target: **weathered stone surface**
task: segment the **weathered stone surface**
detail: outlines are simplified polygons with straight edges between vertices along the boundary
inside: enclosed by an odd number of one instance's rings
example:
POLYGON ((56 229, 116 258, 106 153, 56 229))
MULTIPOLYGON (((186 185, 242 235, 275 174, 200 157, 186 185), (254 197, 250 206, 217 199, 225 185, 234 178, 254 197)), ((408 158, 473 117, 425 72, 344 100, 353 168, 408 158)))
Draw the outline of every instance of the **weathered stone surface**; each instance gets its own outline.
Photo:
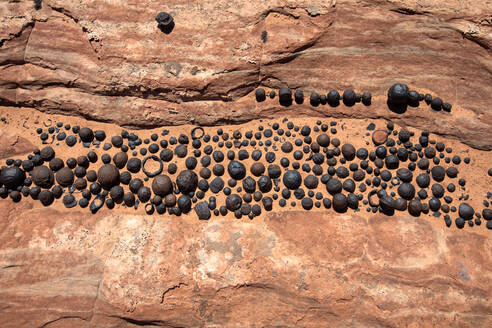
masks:
POLYGON ((105 2, 85 0, 74 2, 56 0, 43 2, 43 10, 35 11, 31 0, 4 2, 0 7, 0 105, 33 107, 43 111, 60 112, 126 125, 145 127, 184 123, 216 124, 289 114, 343 117, 386 117, 400 123, 455 137, 476 148, 492 149, 492 114, 487 110, 492 92, 491 19, 492 5, 486 1, 405 1, 395 0, 376 1, 289 1, 271 0, 258 3, 210 0, 184 4, 180 1, 119 1, 105 2), (307 103, 282 109, 275 100, 255 103, 254 88, 260 86, 277 89, 285 86, 324 93, 333 88, 340 90, 348 88, 373 92, 373 106, 366 108, 361 103, 351 108, 312 107, 307 103), (428 92, 454 104, 452 114, 434 113, 424 104, 401 115, 390 112, 385 103, 386 90, 398 80, 422 92, 428 92), (171 13, 177 26, 167 35, 158 29, 154 17, 160 10, 171 13))
POLYGON ((31 142, 24 138, 16 134, 7 133, 1 130, 0 131, 0 158, 4 158, 11 157, 15 155, 24 154, 30 152, 36 148, 31 142))
POLYGON ((3 327, 132 327, 136 325, 184 327, 213 326, 279 326, 320 327, 328 323, 333 326, 400 326, 404 325, 462 327, 486 327, 492 324, 490 238, 476 233, 442 229, 423 219, 373 216, 366 220, 354 215, 316 214, 307 217, 303 212, 269 213, 265 219, 250 222, 215 218, 207 222, 158 216, 111 215, 107 210, 92 217, 80 212, 62 213, 52 209, 30 209, 28 205, 15 205, 21 211, 11 211, 14 205, 10 201, 0 201, 2 232, 0 239, 0 317, 3 327))

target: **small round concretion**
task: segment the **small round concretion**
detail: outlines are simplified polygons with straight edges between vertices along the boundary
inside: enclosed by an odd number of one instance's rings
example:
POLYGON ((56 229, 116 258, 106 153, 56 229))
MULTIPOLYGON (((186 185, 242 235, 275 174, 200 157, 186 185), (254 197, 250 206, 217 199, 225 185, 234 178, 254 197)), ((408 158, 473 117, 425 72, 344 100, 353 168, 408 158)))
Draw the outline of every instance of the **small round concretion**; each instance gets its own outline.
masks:
POLYGON ((283 182, 286 187, 291 190, 294 190, 298 188, 301 184, 302 180, 301 176, 299 172, 295 170, 289 170, 284 173, 283 178, 283 182))
POLYGON ((440 111, 442 108, 443 102, 441 98, 437 97, 435 98, 433 98, 431 102, 431 108, 436 111, 440 111))
POLYGON ((467 220, 472 220, 475 213, 474 209, 468 204, 466 203, 461 203, 459 207, 459 216, 464 219, 467 220))
POLYGON ((178 187, 179 191, 185 194, 192 192, 197 188, 198 182, 198 177, 196 173, 190 170, 181 171, 177 178, 176 183, 178 187))
POLYGON ((330 137, 326 134, 323 133, 323 134, 318 135, 317 139, 317 143, 322 147, 328 147, 330 143, 330 137))
POLYGON ((265 171, 265 169, 264 165, 260 162, 256 162, 251 166, 250 170, 253 175, 258 177, 262 175, 265 171))
POLYGON ((409 183, 402 183, 398 188, 398 193, 400 196, 401 197, 406 200, 410 200, 414 198, 415 194, 415 189, 413 185, 409 183))
POLYGON ((62 202, 63 200, 63 203, 66 208, 72 208, 76 206, 77 205, 77 201, 73 195, 72 194, 68 194, 64 196, 62 202))
POLYGON ((40 201, 44 206, 48 206, 52 204, 54 200, 54 196, 52 192, 48 190, 43 190, 39 193, 38 198, 40 201))
POLYGON ((48 146, 44 148, 40 151, 40 154, 41 158, 45 161, 49 161, 54 158, 55 154, 55 152, 52 147, 48 146))
POLYGON ((162 173, 163 168, 163 164, 161 159, 155 155, 150 155, 152 156, 148 156, 143 160, 142 165, 142 171, 150 178, 154 177, 162 173), (159 168, 156 170, 152 172, 147 171, 145 167, 146 164, 149 159, 151 159, 159 163, 159 168))
POLYGON ((355 91, 351 89, 348 89, 343 92, 342 100, 343 98, 343 103, 347 106, 352 106, 355 104, 356 100, 356 95, 355 91))
POLYGON ((342 153, 345 159, 350 161, 354 159, 355 157, 356 150, 354 146, 350 144, 344 144, 342 147, 342 153))
POLYGON ((432 178, 436 181, 440 182, 444 180, 445 176, 445 169, 441 166, 434 166, 431 170, 432 178))
POLYGON ((341 192, 343 187, 342 183, 336 178, 331 178, 326 184, 326 188, 328 192, 332 195, 334 195, 341 192))
POLYGON ((14 189, 18 186, 22 185, 26 177, 25 172, 18 167, 17 166, 13 166, 11 167, 5 168, 1 170, 0 177, 0 184, 4 186, 9 189, 14 189))
POLYGON ((362 95, 362 103, 367 106, 371 105, 372 97, 371 93, 369 92, 364 92, 362 95))
POLYGON ((255 94, 256 100, 259 102, 263 102, 266 98, 266 93, 264 89, 262 88, 258 88, 257 90, 256 88, 255 94))
POLYGON ((375 145, 380 145, 384 144, 387 140, 388 136, 388 133, 385 131, 387 130, 377 130, 373 132, 372 136, 372 140, 375 145))
POLYGON ((99 168, 97 175, 98 177, 98 181, 103 188, 105 189, 109 189, 117 184, 118 186, 120 174, 118 168, 115 166, 111 164, 105 164, 99 168))
POLYGON ((94 134, 93 131, 89 128, 85 127, 80 129, 79 134, 80 139, 84 142, 92 142, 94 138, 94 134))
POLYGON ((155 18, 155 19, 158 24, 159 27, 168 27, 173 24, 173 18, 169 13, 165 12, 159 12, 155 18))
POLYGON ((226 201, 226 206, 228 210, 233 211, 237 210, 241 207, 242 203, 242 199, 239 195, 235 194, 230 194, 232 195, 227 196, 226 201))
POLYGON ((45 189, 51 188, 54 182, 54 177, 53 173, 51 169, 44 165, 42 165, 34 168, 31 173, 32 179, 35 184, 36 185, 42 188, 47 188, 45 189))
POLYGON ((206 220, 210 219, 211 214, 208 203, 204 201, 202 202, 200 202, 195 205, 194 210, 200 220, 206 220))
POLYGON ((333 203, 333 209, 337 212, 342 213, 346 211, 348 207, 347 198, 346 196, 340 193, 338 193, 333 196, 332 205, 333 203))
POLYGON ((67 167, 63 167, 63 168, 59 170, 56 174, 56 179, 57 183, 63 187, 67 187, 73 184, 74 179, 74 175, 72 170, 71 169, 67 167))
POLYGON ((232 178, 236 180, 240 180, 244 178, 246 175, 246 169, 244 165, 240 162, 234 160, 229 163, 228 168, 228 172, 231 177, 232 178))
POLYGON ((292 100, 292 91, 288 88, 280 88, 279 91, 279 100, 281 104, 290 104, 292 100))
POLYGON ((123 152, 117 152, 113 157, 113 161, 115 165, 118 169, 120 169, 124 168, 128 160, 128 156, 127 153, 123 152))
POLYGON ((408 212, 413 216, 418 216, 421 214, 422 210, 422 203, 419 201, 421 200, 413 199, 415 200, 411 200, 408 205, 408 212))
POLYGON ((487 221, 488 221, 492 220, 492 210, 490 209, 483 209, 482 212, 482 217, 487 221))
POLYGON ((294 94, 294 98, 296 103, 298 104, 302 104, 304 100, 304 95, 302 91, 300 90, 296 90, 294 94))
POLYGON ((134 173, 138 173, 140 170, 142 165, 142 161, 138 158, 135 157, 128 160, 127 164, 127 168, 129 172, 134 173))
POLYGON ((152 186, 152 191, 157 195, 163 197, 173 192, 173 184, 170 178, 166 175, 158 175, 153 179, 152 186))
POLYGON ((409 91, 409 89, 407 85, 401 83, 397 83, 395 84, 389 88, 388 93, 388 100, 391 104, 398 105, 406 105, 408 101, 409 91))

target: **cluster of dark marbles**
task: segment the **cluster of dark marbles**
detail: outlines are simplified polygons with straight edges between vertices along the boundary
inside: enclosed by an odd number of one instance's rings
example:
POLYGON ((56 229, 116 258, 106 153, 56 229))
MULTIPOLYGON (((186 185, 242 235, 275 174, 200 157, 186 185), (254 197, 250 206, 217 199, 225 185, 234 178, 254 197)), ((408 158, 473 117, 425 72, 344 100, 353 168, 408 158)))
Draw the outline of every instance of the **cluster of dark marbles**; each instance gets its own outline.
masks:
MULTIPOLYGON (((345 105, 350 107, 358 103, 362 102, 364 105, 369 106, 372 100, 372 96, 370 92, 357 93, 352 89, 346 89, 341 96, 337 90, 332 90, 326 94, 320 94, 316 92, 312 92, 309 99, 310 104, 315 107, 328 104, 332 107, 336 107, 340 105, 341 99, 345 105)), ((303 104, 305 100, 303 91, 296 89, 293 96, 291 88, 280 88, 278 92, 279 103, 284 106, 290 106, 292 103, 292 96, 297 104, 303 104)), ((255 92, 256 101, 261 102, 265 101, 267 97, 266 92, 263 88, 258 88, 255 92)), ((267 96, 272 99, 275 98, 276 94, 274 90, 271 90, 267 96)))
MULTIPOLYGON (((391 215, 396 211, 406 211, 414 216, 432 212, 435 217, 443 215, 446 226, 452 225, 451 215, 457 212, 456 227, 480 225, 485 218, 487 228, 492 229, 492 212, 486 199, 481 214, 465 202, 469 196, 462 193, 458 208, 452 205, 456 200, 445 193, 453 193, 459 188, 466 193, 466 180, 459 177, 459 164, 470 164, 470 159, 454 155, 451 148, 430 138, 429 132, 422 132, 416 143, 414 133, 404 129, 397 132, 391 122, 387 124, 385 131, 388 137, 383 144, 357 149, 350 143, 343 144, 334 136, 337 132, 337 122, 326 124, 318 120, 314 126, 307 125, 300 127, 285 119, 244 133, 237 130, 230 135, 219 128, 213 136, 206 134, 202 127, 195 127, 187 134, 169 136, 169 130, 163 130, 160 136, 154 133, 147 139, 141 139, 138 135, 124 131, 104 143, 103 149, 118 148, 119 152, 112 157, 106 153, 100 156, 93 150, 77 158, 59 159, 51 146, 36 150, 25 159, 8 159, 0 171, 0 197, 19 202, 24 197, 30 197, 49 207, 59 197, 66 207, 89 207, 93 214, 105 205, 112 210, 117 203, 136 208, 142 203, 148 215, 154 213, 180 215, 194 210, 200 220, 232 213, 238 218, 245 216, 251 219, 265 211, 271 211, 275 201, 280 207, 301 205, 304 210, 321 207, 343 213, 349 210, 358 211, 365 206, 368 212, 391 215), (149 171, 146 164, 151 160, 157 163, 157 170, 149 171), (216 194, 225 194, 225 204, 219 204, 216 194), (178 167, 172 160, 184 159, 184 167, 178 167), (103 166, 91 171, 90 166, 101 161, 103 166), (145 179, 132 176, 144 172, 145 179), (247 159, 254 162, 248 167, 244 164, 247 159)), ((77 144, 98 148, 106 139, 105 131, 68 125, 58 122, 55 129, 47 128, 49 133, 73 147, 77 144), (74 134, 61 138, 60 134, 70 131, 74 134), (76 143, 66 141, 73 137, 76 143)), ((47 140, 42 128, 38 132, 42 140, 47 140)), ((374 130, 374 124, 370 124, 367 129, 374 130)))
MULTIPOLYGON (((451 104, 443 101, 440 97, 433 97, 429 94, 425 94, 409 89, 407 85, 402 83, 396 83, 390 87, 387 93, 387 103, 390 110, 399 113, 405 112, 408 106, 414 107, 418 107, 421 101, 425 101, 433 110, 450 112, 452 108, 451 104)), ((352 107, 357 103, 362 103, 366 106, 370 106, 372 101, 372 96, 370 92, 358 93, 351 89, 346 89, 341 96, 337 90, 332 90, 326 94, 320 94, 316 92, 312 92, 309 99, 310 104, 315 107, 322 105, 328 104, 332 107, 337 107, 341 100, 345 106, 352 107)), ((292 96, 297 104, 304 104, 304 92, 296 89, 293 96, 291 88, 280 88, 278 92, 279 103, 284 106, 290 106, 293 102, 292 96)), ((256 88, 255 93, 256 101, 261 102, 267 100, 267 94, 264 88, 256 88)), ((269 98, 274 99, 277 93, 272 89, 268 94, 269 98)))

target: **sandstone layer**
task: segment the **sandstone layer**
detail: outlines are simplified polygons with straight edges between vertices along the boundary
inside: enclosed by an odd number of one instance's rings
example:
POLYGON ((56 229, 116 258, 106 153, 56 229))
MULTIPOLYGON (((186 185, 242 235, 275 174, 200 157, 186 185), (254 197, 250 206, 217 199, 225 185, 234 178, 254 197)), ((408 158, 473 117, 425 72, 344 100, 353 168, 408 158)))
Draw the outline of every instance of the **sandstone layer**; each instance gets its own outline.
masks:
MULTIPOLYGON (((147 0, 81 1, 42 0, 42 9, 36 11, 32 0, 8 0, 0 3, 0 114, 7 122, 0 122, 0 166, 9 158, 24 158, 36 147, 44 147, 34 130, 36 126, 46 127, 58 121, 107 130, 109 136, 121 132, 122 127, 144 129, 171 126, 172 134, 196 125, 249 129, 258 120, 291 116, 300 120, 337 120, 340 126, 347 124, 342 140, 355 136, 361 143, 367 124, 376 121, 378 129, 390 120, 409 129, 430 130, 462 156, 470 157, 473 164, 462 170, 472 194, 469 202, 478 209, 492 182, 486 174, 492 160, 492 116, 489 106, 492 89, 492 4, 488 1, 393 0, 291 1, 151 1, 147 0), (258 87, 276 91, 284 86, 309 92, 350 89, 373 92, 372 106, 337 107, 304 105, 280 106, 277 98, 257 104, 253 91, 258 87), (386 106, 386 90, 399 80, 413 89, 440 97, 454 105, 451 113, 433 112, 425 104, 397 115, 386 106), (171 12, 177 25, 169 35, 157 29, 154 17, 160 11, 171 12)), ((359 213, 336 214, 332 211, 289 209, 275 209, 253 220, 215 217, 208 221, 198 221, 195 216, 145 215, 143 209, 104 209, 94 215, 83 209, 66 210, 58 199, 49 209, 31 200, 14 203, 9 199, 0 201, 0 327, 433 327, 492 327, 492 240, 486 227, 446 228, 441 218, 359 213)), ((71 149, 62 145, 57 149, 65 158, 87 153, 88 149, 71 149)), ((140 130, 148 136, 151 130, 140 130)))
POLYGON ((492 91, 491 34, 492 4, 487 1, 299 1, 264 1, 257 3, 238 1, 200 1, 183 3, 179 1, 114 1, 110 2, 43 0, 41 10, 35 11, 31 0, 3 2, 0 6, 0 105, 30 107, 49 112, 63 113, 130 126, 147 127, 193 123, 205 125, 243 122, 260 117, 270 117, 284 114, 367 118, 388 117, 404 124, 455 137, 476 148, 492 150, 492 116, 487 109, 492 91), (352 88, 376 95, 371 108, 316 108, 306 105, 279 109, 277 103, 256 105, 252 92, 258 85, 276 89, 285 86, 311 91, 326 92, 331 89, 352 88), (404 115, 391 114, 386 107, 386 90, 397 81, 408 83, 412 87, 440 97, 465 110, 465 115, 436 116, 427 110, 410 110, 404 115), (159 11, 167 11, 174 15, 176 26, 170 34, 163 33, 156 27, 155 16, 159 11))

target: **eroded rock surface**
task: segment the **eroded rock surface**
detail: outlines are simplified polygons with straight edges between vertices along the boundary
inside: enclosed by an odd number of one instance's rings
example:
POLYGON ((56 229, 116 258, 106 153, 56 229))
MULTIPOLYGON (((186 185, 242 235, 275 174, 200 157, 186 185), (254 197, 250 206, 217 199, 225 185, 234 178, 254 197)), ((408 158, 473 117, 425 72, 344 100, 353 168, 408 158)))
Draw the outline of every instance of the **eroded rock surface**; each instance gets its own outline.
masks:
POLYGON ((4 2, 0 7, 0 63, 2 71, 0 82, 0 105, 33 107, 43 111, 65 113, 118 124, 145 127, 193 123, 209 125, 247 121, 259 117, 271 117, 285 114, 367 118, 388 117, 403 123, 457 138, 476 148, 492 149, 492 115, 487 110, 492 92, 491 35, 491 3, 481 1, 288 1, 265 1, 255 4, 238 1, 202 1, 184 4, 180 1, 115 1, 103 4, 99 1, 43 1, 42 10, 36 11, 32 0, 4 2), (374 93, 373 106, 348 108, 341 106, 336 109, 311 107, 307 104, 281 109, 276 101, 255 104, 253 90, 260 85, 276 89, 284 86, 327 92, 331 89, 351 88, 374 93), (402 116, 388 112, 385 91, 396 81, 408 83, 412 88, 432 93, 454 104, 457 112, 450 115, 437 115, 426 108, 412 109, 402 116), (177 25, 170 34, 161 33, 153 17, 160 11, 171 12, 177 25))
POLYGON ((9 201, 0 201, 0 212, 4 218, 1 239, 0 263, 1 277, 0 286, 2 327, 34 326, 57 327, 132 327, 138 325, 179 327, 272 325, 310 327, 330 325, 339 326, 361 326, 443 325, 451 327, 467 327, 488 326, 492 323, 490 292, 491 239, 481 234, 444 231, 423 219, 373 216, 366 219, 356 215, 306 215, 302 212, 270 214, 262 221, 245 222, 228 219, 215 219, 209 222, 154 216, 112 215, 108 212, 89 217, 81 213, 64 214, 50 209, 24 209, 11 213, 12 205, 9 201))

